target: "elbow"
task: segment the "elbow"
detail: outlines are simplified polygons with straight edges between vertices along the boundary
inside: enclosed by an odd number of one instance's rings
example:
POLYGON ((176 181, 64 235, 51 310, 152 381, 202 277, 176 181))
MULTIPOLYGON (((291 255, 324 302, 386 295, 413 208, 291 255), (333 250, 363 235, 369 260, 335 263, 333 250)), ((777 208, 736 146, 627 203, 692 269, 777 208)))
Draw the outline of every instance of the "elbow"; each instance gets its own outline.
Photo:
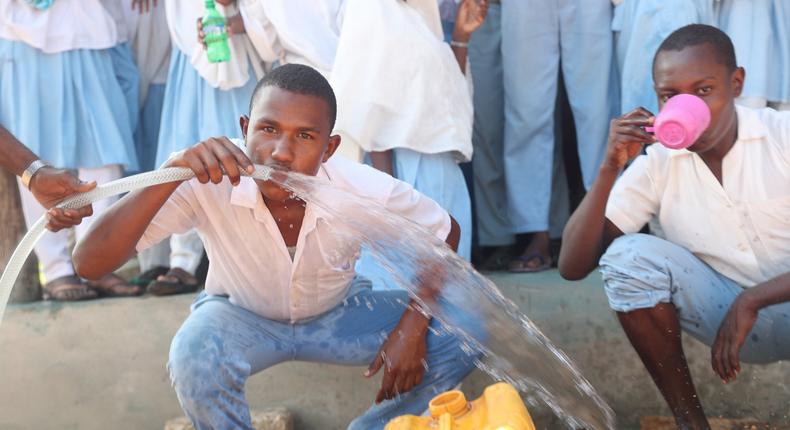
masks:
POLYGON ((75 249, 72 257, 72 261, 76 274, 81 278, 93 281, 100 279, 107 274, 105 270, 103 270, 97 262, 101 259, 84 246, 78 245, 75 249))
POLYGON ((563 279, 571 281, 576 281, 584 279, 588 273, 575 269, 576 268, 560 265, 559 266, 559 272, 563 279))
POLYGON ((577 263, 579 262, 572 262, 570 257, 564 253, 561 250, 558 263, 558 269, 560 274, 563 279, 571 281, 576 281, 584 279, 589 274, 590 270, 586 270, 577 263))

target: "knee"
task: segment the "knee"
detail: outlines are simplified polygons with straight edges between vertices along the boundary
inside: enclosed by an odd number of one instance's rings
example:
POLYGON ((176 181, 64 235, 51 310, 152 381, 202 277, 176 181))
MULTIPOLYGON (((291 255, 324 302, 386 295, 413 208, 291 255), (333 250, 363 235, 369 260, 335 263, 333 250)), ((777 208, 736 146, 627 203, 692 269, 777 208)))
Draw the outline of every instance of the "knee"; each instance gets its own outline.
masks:
POLYGON ((193 399, 198 400, 210 393, 215 393, 219 390, 243 384, 245 373, 241 360, 235 360, 224 351, 222 339, 215 335, 198 335, 180 331, 174 338, 172 342, 167 366, 173 386, 182 402, 193 399))
POLYGON ((688 252, 679 246, 658 237, 651 235, 638 233, 622 236, 613 241, 601 258, 599 264, 605 278, 609 272, 627 276, 638 276, 651 270, 667 268, 671 257, 677 256, 678 252, 688 252))
POLYGON ((620 312, 629 312, 636 309, 655 307, 658 303, 670 301, 671 293, 670 289, 671 281, 667 256, 671 255, 675 251, 669 248, 677 246, 660 238, 645 234, 633 234, 623 236, 615 240, 609 247, 600 260, 600 269, 610 306, 614 310, 620 312))

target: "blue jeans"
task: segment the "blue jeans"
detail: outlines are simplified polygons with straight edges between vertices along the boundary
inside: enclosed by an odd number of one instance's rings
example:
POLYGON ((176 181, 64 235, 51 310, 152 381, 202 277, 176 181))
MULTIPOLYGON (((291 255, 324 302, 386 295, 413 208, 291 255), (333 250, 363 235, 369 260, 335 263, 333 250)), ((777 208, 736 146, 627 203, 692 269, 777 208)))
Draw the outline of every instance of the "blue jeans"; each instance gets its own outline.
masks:
MULTIPOLYGON (((745 289, 734 281, 717 272, 683 247, 654 236, 643 234, 631 234, 620 237, 612 243, 599 262, 610 307, 617 312, 628 312, 639 309, 652 308, 661 303, 672 303, 676 308, 682 329, 707 345, 712 345, 722 321, 736 298, 745 289)), ((741 350, 741 358, 747 363, 767 363, 790 358, 790 301, 762 309, 752 330, 741 350)))
MULTIPOLYGON (((193 305, 191 313, 172 340, 168 367, 180 404, 197 429, 253 429, 244 390, 247 378, 276 364, 292 360, 361 366, 371 363, 382 344, 399 321, 409 299, 406 291, 372 291, 368 280, 357 276, 347 298, 335 308, 309 321, 295 324, 267 319, 230 303, 226 297, 201 294, 193 305)), ((400 415, 423 413, 432 397, 457 385, 474 368, 474 358, 462 351, 458 338, 449 334, 433 319, 427 340, 428 351, 426 372, 422 383, 409 392, 371 407, 361 416, 352 421, 348 428, 364 430, 382 429, 390 419, 400 415)))

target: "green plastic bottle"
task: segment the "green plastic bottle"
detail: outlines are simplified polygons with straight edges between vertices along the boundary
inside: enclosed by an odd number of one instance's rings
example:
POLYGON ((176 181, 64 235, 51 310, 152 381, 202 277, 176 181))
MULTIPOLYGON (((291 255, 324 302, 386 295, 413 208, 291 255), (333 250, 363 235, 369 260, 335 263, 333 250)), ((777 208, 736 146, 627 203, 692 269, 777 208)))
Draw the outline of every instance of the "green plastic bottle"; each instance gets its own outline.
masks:
POLYGON ((214 63, 225 62, 230 60, 230 51, 228 43, 228 37, 225 25, 225 19, 218 11, 215 6, 214 0, 205 0, 206 13, 202 20, 202 25, 204 34, 204 38, 207 48, 207 55, 209 62, 214 63))

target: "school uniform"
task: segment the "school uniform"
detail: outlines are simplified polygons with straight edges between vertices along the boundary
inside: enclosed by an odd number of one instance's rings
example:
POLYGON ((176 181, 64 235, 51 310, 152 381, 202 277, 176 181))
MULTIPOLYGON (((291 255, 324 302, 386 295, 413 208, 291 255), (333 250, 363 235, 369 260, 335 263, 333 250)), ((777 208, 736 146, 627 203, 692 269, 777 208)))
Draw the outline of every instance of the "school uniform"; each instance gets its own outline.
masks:
MULTIPOLYGON (((392 150, 393 154, 393 175, 434 200, 454 217, 462 229, 458 251, 459 255, 468 260, 471 252, 471 203, 465 179, 458 163, 471 160, 472 103, 468 85, 448 44, 444 43, 438 5, 435 0, 408 2, 370 2, 363 0, 347 0, 336 58, 330 81, 338 98, 338 120, 335 128, 345 142, 352 142, 367 152, 392 150)), ((373 277, 375 262, 364 259, 358 270, 373 277)))
MULTIPOLYGON (((787 38, 790 34, 774 34, 778 29, 773 27, 772 6, 773 0, 722 0, 719 15, 719 27, 732 39, 732 43, 735 47, 735 56, 738 60, 738 65, 746 69, 746 78, 739 102, 752 107, 765 107, 768 101, 777 100, 779 96, 776 92, 777 88, 770 80, 771 70, 776 67, 777 52, 774 43, 774 37, 787 38)), ((775 0, 781 3, 785 0, 775 0)))
POLYGON ((603 157, 609 121, 614 110, 615 94, 612 70, 611 2, 601 0, 583 0, 559 2, 555 0, 492 1, 486 23, 472 35, 469 52, 475 91, 474 167, 476 206, 480 244, 492 246, 512 243, 514 234, 549 230, 555 136, 554 115, 559 72, 562 72, 573 112, 579 143, 579 154, 584 185, 588 188, 592 185, 603 157))
POLYGON ((653 58, 659 46, 672 32, 686 25, 697 23, 712 25, 716 25, 714 0, 625 0, 616 6, 612 22, 612 29, 615 33, 616 43, 616 54, 619 74, 620 92, 620 112, 624 114, 638 107, 643 107, 656 114, 658 110, 658 101, 653 88, 652 71, 653 58))
MULTIPOLYGON (((258 79, 263 76, 263 64, 246 35, 236 35, 228 39, 231 56, 230 61, 221 63, 209 63, 204 47, 198 42, 196 21, 206 13, 204 3, 193 0, 168 0, 165 4, 166 16, 172 43, 172 51, 164 97, 157 148, 156 166, 162 165, 171 153, 188 148, 207 138, 221 136, 237 137, 241 135, 239 117, 248 113, 248 104, 258 79)), ((194 231, 172 237, 171 243, 170 267, 178 267, 194 275, 204 250, 199 236, 194 231)), ((232 16, 238 12, 237 6, 215 5, 223 16, 232 16)))
MULTIPOLYGON (((709 345, 714 341, 720 323, 739 294, 746 289, 790 271, 790 113, 780 113, 768 108, 754 109, 738 106, 738 139, 723 161, 723 185, 719 182, 698 155, 686 150, 674 151, 652 144, 645 155, 639 156, 617 181, 607 204, 606 217, 626 234, 612 244, 601 259, 600 266, 610 307, 620 313, 653 307, 660 303, 673 303, 677 309, 681 325, 686 332, 709 345), (655 236, 636 234, 648 221, 655 236)), ((764 362, 790 358, 790 345, 784 341, 790 333, 790 302, 764 308, 740 355, 747 361, 764 362)))
MULTIPOLYGON (((156 160, 158 139, 171 51, 170 34, 168 28, 164 3, 151 4, 149 11, 141 14, 139 10, 133 9, 130 2, 125 10, 127 21, 132 29, 129 44, 140 75, 138 101, 139 105, 138 124, 134 134, 136 149, 141 173, 157 169, 156 160)), ((157 267, 168 267, 170 263, 170 248, 168 240, 137 255, 141 272, 157 267)), ((195 252, 201 254, 202 247, 195 252)))
MULTIPOLYGON (((114 20, 99 0, 57 0, 47 9, 38 9, 20 0, 11 0, 0 3, 0 93, 4 94, 0 102, 0 123, 42 158, 57 166, 78 169, 79 176, 84 180, 102 183, 121 177, 123 168, 137 168, 137 161, 132 138, 132 129, 126 96, 116 77, 116 70, 111 51, 118 43, 118 31, 114 20)), ((68 229, 57 233, 47 232, 35 248, 47 281, 74 274, 67 248, 68 229)), ((23 209, 28 227, 44 214, 44 210, 20 182, 23 209)), ((94 211, 99 214, 113 199, 106 199, 94 204, 94 211)), ((75 228, 79 238, 90 223, 90 218, 75 228)))
MULTIPOLYGON (((295 360, 352 365, 368 365, 401 316, 409 299, 405 291, 371 291, 371 282, 355 274, 354 263, 359 254, 359 242, 350 241, 334 226, 333 216, 308 201, 296 248, 290 252, 253 179, 245 177, 234 188, 227 179, 218 185, 206 186, 192 180, 181 184, 153 219, 137 246, 138 252, 172 234, 197 229, 204 240, 211 264, 205 290, 193 304, 191 313, 173 339, 168 367, 182 408, 198 429, 219 428, 252 428, 243 388, 248 377, 280 362, 295 360)), ((363 195, 381 204, 394 214, 409 218, 443 241, 450 232, 450 218, 446 211, 408 185, 370 167, 339 157, 333 157, 321 166, 317 177, 340 189, 363 195)), ((427 371, 422 383, 410 392, 372 407, 349 425, 351 429, 382 429, 389 419, 399 415, 420 413, 434 393, 454 387, 473 367, 473 361, 461 349, 457 338, 450 335, 437 336, 432 330, 428 337, 427 371)), ((438 330, 442 326, 434 320, 431 325, 438 330)))

